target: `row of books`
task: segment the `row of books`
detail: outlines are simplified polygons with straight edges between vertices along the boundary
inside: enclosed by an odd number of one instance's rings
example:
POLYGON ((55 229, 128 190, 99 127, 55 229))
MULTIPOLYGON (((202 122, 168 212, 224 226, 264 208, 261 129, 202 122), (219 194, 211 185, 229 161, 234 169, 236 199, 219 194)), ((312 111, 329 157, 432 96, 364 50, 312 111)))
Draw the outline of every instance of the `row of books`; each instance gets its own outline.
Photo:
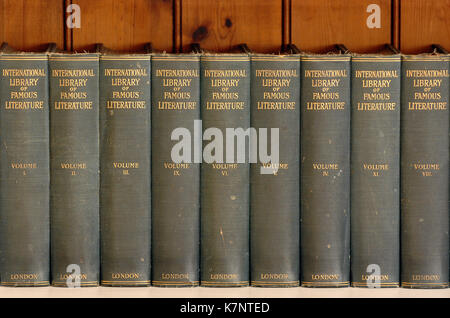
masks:
POLYGON ((198 285, 216 287, 250 286, 271 287, 376 287, 447 288, 449 280, 449 75, 450 55, 437 52, 407 56, 391 50, 364 55, 340 51, 328 54, 302 54, 293 46, 284 54, 231 53, 219 54, 196 52, 189 54, 144 53, 140 54, 116 54, 99 46, 99 53, 70 54, 57 52, 33 53, 15 52, 4 44, 0 54, 0 278, 2 286, 158 286, 173 287, 198 285))

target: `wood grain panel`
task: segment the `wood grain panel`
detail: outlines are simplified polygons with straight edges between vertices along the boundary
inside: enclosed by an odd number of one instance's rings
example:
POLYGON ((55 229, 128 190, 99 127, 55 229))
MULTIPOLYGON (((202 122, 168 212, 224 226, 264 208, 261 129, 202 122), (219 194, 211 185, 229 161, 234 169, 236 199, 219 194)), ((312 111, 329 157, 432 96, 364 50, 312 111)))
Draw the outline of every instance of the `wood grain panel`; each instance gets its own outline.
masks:
POLYGON ((173 21, 172 8, 173 4, 171 0, 72 0, 72 3, 80 5, 81 11, 81 28, 77 29, 73 29, 71 37, 73 50, 79 51, 84 50, 93 50, 95 43, 100 42, 106 46, 114 50, 131 52, 140 50, 146 42, 152 42, 154 48, 158 50, 163 50, 172 51, 173 47, 173 21))
POLYGON ((400 48, 403 53, 417 53, 430 50, 430 45, 436 43, 440 44, 449 51, 450 49, 450 0, 404 0, 400 2, 400 48))
POLYGON ((193 42, 198 42, 203 49, 222 52, 228 50, 235 45, 246 42, 250 49, 257 52, 274 52, 279 50, 282 43, 282 0, 182 0, 182 29, 181 45, 184 51, 189 50, 189 44, 193 42))
POLYGON ((31 51, 39 51, 44 50, 49 42, 55 42, 61 49, 64 45, 63 16, 63 0, 0 0, 0 42, 6 41, 13 47, 20 50, 31 51))
POLYGON ((400 48, 400 0, 392 0, 392 36, 391 34, 392 41, 392 45, 399 50, 400 48))
POLYGON ((351 51, 363 53, 375 51, 381 48, 385 43, 391 43, 391 0, 324 0, 320 1, 314 0, 291 0, 292 4, 291 13, 291 41, 295 44, 302 50, 317 52, 322 52, 328 50, 336 43, 344 43, 351 51), (368 28, 366 21, 370 14, 366 11, 369 4, 376 4, 380 6, 381 12, 380 18, 381 24, 381 28, 368 28))
POLYGON ((173 31, 174 37, 174 44, 175 52, 180 52, 181 44, 181 0, 174 0, 173 14, 174 22, 173 26, 174 28, 174 33, 173 31))

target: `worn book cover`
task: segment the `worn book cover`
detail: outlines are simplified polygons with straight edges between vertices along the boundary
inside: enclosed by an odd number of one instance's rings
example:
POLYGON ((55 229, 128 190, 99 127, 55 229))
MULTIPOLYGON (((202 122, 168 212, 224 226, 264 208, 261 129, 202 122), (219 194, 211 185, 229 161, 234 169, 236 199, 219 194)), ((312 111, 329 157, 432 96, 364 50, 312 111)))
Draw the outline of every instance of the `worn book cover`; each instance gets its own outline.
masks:
POLYGON ((243 132, 249 128, 250 122, 250 57, 246 54, 204 54, 201 58, 201 105, 203 132, 203 161, 201 169, 201 285, 213 287, 236 287, 249 285, 249 176, 248 149, 245 145, 247 137, 243 136, 243 132), (240 138, 236 138, 236 128, 240 128, 240 138))
POLYGON ((101 267, 101 284, 107 286, 150 286, 151 249, 150 244, 151 219, 150 172, 151 82, 151 66, 149 54, 122 55, 106 53, 100 56, 100 102, 99 106, 100 118, 100 169, 101 173, 100 192, 101 267))
POLYGON ((401 58, 399 54, 370 54, 358 55, 352 56, 352 111, 351 124, 352 128, 351 161, 351 260, 352 286, 361 287, 399 287, 400 262, 400 111, 401 58))
POLYGON ((347 287, 350 283, 350 144, 350 54, 327 54, 325 55, 303 55, 301 61, 301 192, 301 285, 307 287, 347 287))
POLYGON ((448 288, 449 274, 449 212, 448 208, 449 190, 449 173, 448 169, 449 159, 449 55, 431 54, 421 54, 419 55, 405 55, 402 59, 402 92, 401 96, 402 108, 401 119, 402 123, 401 134, 401 286, 409 288, 448 288))
POLYGON ((11 53, 0 53, 0 136, 1 140, 0 163, 0 277, 2 286, 45 286, 50 283, 50 245, 49 208, 50 169, 49 162, 49 113, 48 80, 48 61, 47 54, 11 53))
POLYGON ((152 129, 152 213, 153 217, 152 246, 152 285, 163 287, 186 287, 199 285, 200 253, 200 163, 194 160, 195 137, 201 146, 201 130, 195 128, 200 122, 200 54, 153 54, 152 61, 152 116, 153 120, 152 129), (185 145, 186 149, 181 149, 176 145, 185 145), (172 154, 181 155, 181 158, 174 158, 172 154))
POLYGON ((51 211, 51 269, 53 286, 70 287, 98 286, 100 273, 100 265, 99 196, 99 54, 74 54, 54 53, 49 56, 50 100, 50 123, 51 211))
POLYGON ((261 287, 293 287, 299 285, 300 223, 300 160, 300 54, 285 55, 253 54, 251 58, 251 126, 258 135, 257 145, 258 153, 257 161, 251 163, 250 198, 251 285, 261 287))

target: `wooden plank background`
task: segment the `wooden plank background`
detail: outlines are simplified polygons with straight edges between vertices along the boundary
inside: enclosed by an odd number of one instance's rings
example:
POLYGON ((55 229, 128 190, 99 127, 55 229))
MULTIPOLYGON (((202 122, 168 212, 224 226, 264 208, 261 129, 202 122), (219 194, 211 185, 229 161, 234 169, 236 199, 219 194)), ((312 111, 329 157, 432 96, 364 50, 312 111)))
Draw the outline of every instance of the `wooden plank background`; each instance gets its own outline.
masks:
POLYGON ((356 1, 340 0, 326 0, 322 1, 312 0, 292 0, 292 7, 291 38, 292 42, 297 44, 301 50, 317 52, 329 50, 335 43, 342 43, 350 50, 356 52, 370 52, 378 50, 386 43, 391 43, 391 0, 360 0, 356 1), (376 4, 381 8, 380 17, 381 23, 380 28, 368 28, 366 21, 370 14, 365 11, 370 4, 376 4))
POLYGON ((282 0, 265 1, 263 0, 239 0, 217 1, 191 0, 181 0, 181 48, 185 51, 189 49, 189 44, 193 42, 199 43, 203 49, 221 52, 228 50, 237 44, 245 42, 251 50, 262 52, 274 52, 280 49, 282 42, 282 0))
POLYGON ((21 50, 34 51, 39 51, 44 50, 49 42, 55 42, 61 49, 64 45, 63 8, 63 2, 59 0, 0 0, 0 42, 8 42, 11 46, 21 50))
POLYGON ((71 2, 80 6, 81 10, 81 28, 70 29, 68 38, 71 42, 69 45, 73 51, 92 50, 96 42, 101 42, 107 47, 120 51, 132 51, 141 50, 144 44, 151 41, 156 49, 172 51, 173 47, 173 12, 172 1, 168 0, 72 0, 71 2))
POLYGON ((101 42, 112 49, 131 52, 140 50, 144 43, 151 42, 156 50, 175 52, 188 51, 190 43, 197 42, 206 50, 223 52, 244 41, 255 52, 277 52, 283 44, 294 43, 303 50, 322 53, 336 43, 342 43, 355 52, 372 52, 389 42, 406 53, 418 53, 428 50, 432 43, 438 43, 450 50, 450 0, 237 0, 0 0, 0 41, 5 41, 15 48, 28 51, 38 51, 44 49, 49 42, 56 42, 58 47, 76 51, 93 50, 95 43, 101 42), (81 29, 68 29, 65 22, 67 17, 66 8, 71 3, 81 6, 81 29), (366 12, 368 4, 377 4, 381 10, 381 28, 368 28, 366 22, 370 13, 366 12))
POLYGON ((400 49, 405 53, 414 53, 429 50, 429 43, 438 43, 450 51, 450 0, 407 0, 400 3, 400 49))

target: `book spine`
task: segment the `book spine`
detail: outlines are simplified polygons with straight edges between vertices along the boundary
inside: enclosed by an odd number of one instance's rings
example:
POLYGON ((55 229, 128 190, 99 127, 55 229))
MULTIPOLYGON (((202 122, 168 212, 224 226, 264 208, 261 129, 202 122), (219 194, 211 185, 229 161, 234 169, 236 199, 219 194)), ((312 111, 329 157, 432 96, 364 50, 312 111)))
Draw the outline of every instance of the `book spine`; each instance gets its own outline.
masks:
POLYGON ((302 103, 301 124, 301 259, 302 285, 306 287, 349 287, 350 261, 350 197, 350 56, 346 55, 332 56, 304 55, 301 61, 301 99, 302 103))
POLYGON ((273 157, 275 150, 279 153, 277 162, 273 162, 274 157, 270 158, 272 162, 263 162, 259 156, 257 163, 251 163, 250 195, 251 201, 250 221, 251 263, 251 285, 262 287, 291 287, 299 285, 299 275, 300 203, 299 199, 300 165, 299 161, 300 151, 300 55, 285 56, 253 55, 251 69, 251 127, 255 128, 261 139, 262 130, 267 129, 267 140, 258 140, 258 146, 266 141, 273 157), (277 129, 278 134, 278 147, 274 144, 273 135, 277 129), (264 167, 274 169, 272 173, 263 172, 264 167))
MULTIPOLYGON (((152 57, 152 89, 153 103, 152 114, 153 118, 152 133, 152 193, 153 197, 152 206, 153 227, 152 236, 152 285, 162 287, 186 287, 199 285, 200 221, 200 164, 193 161, 193 152, 187 157, 182 157, 180 162, 177 158, 172 158, 172 152, 177 146, 186 142, 189 149, 194 149, 194 138, 198 138, 198 144, 201 145, 201 137, 194 137, 202 131, 194 132, 195 123, 200 120, 200 55, 175 55, 157 54, 152 57), (175 133, 182 128, 188 135, 189 140, 184 140, 185 135, 175 133)), ((187 149, 182 152, 187 155, 187 149)))
POLYGON ((449 272, 449 211, 448 207, 449 191, 448 181, 449 141, 449 112, 448 108, 449 96, 449 57, 437 56, 404 56, 402 63, 402 89, 401 100, 402 104, 401 147, 401 273, 402 287, 413 288, 448 288, 449 272))
POLYGON ((48 99, 48 59, 46 54, 1 54, 0 59, 0 131, 2 143, 0 155, 0 275, 2 286, 49 286, 50 264, 49 191, 50 176, 49 165, 49 122, 48 99))
POLYGON ((400 279, 400 205, 399 201, 400 189, 400 108, 401 60, 400 56, 354 56, 352 60, 352 95, 351 196, 351 261, 352 287, 398 287, 400 279))
POLYGON ((53 54, 49 57, 50 89, 50 110, 51 198, 51 259, 52 285, 64 287, 98 286, 100 261, 99 242, 99 160, 99 60, 97 54, 53 54))
POLYGON ((151 80, 150 55, 103 55, 100 59, 100 169, 101 173, 100 190, 101 267, 101 284, 107 286, 150 286, 150 203, 150 156, 151 80))
POLYGON ((250 58, 246 55, 204 55, 201 59, 201 98, 204 147, 203 148, 203 163, 201 169, 201 285, 215 287, 233 287, 249 285, 249 163, 246 155, 247 148, 241 149, 230 131, 226 132, 227 128, 235 129, 240 128, 246 132, 250 124, 250 58), (236 155, 246 158, 237 162, 236 155), (229 152, 225 151, 224 147, 225 139, 229 152), (236 154, 238 149, 241 154, 236 154), (234 150, 235 154, 230 151, 234 150))

